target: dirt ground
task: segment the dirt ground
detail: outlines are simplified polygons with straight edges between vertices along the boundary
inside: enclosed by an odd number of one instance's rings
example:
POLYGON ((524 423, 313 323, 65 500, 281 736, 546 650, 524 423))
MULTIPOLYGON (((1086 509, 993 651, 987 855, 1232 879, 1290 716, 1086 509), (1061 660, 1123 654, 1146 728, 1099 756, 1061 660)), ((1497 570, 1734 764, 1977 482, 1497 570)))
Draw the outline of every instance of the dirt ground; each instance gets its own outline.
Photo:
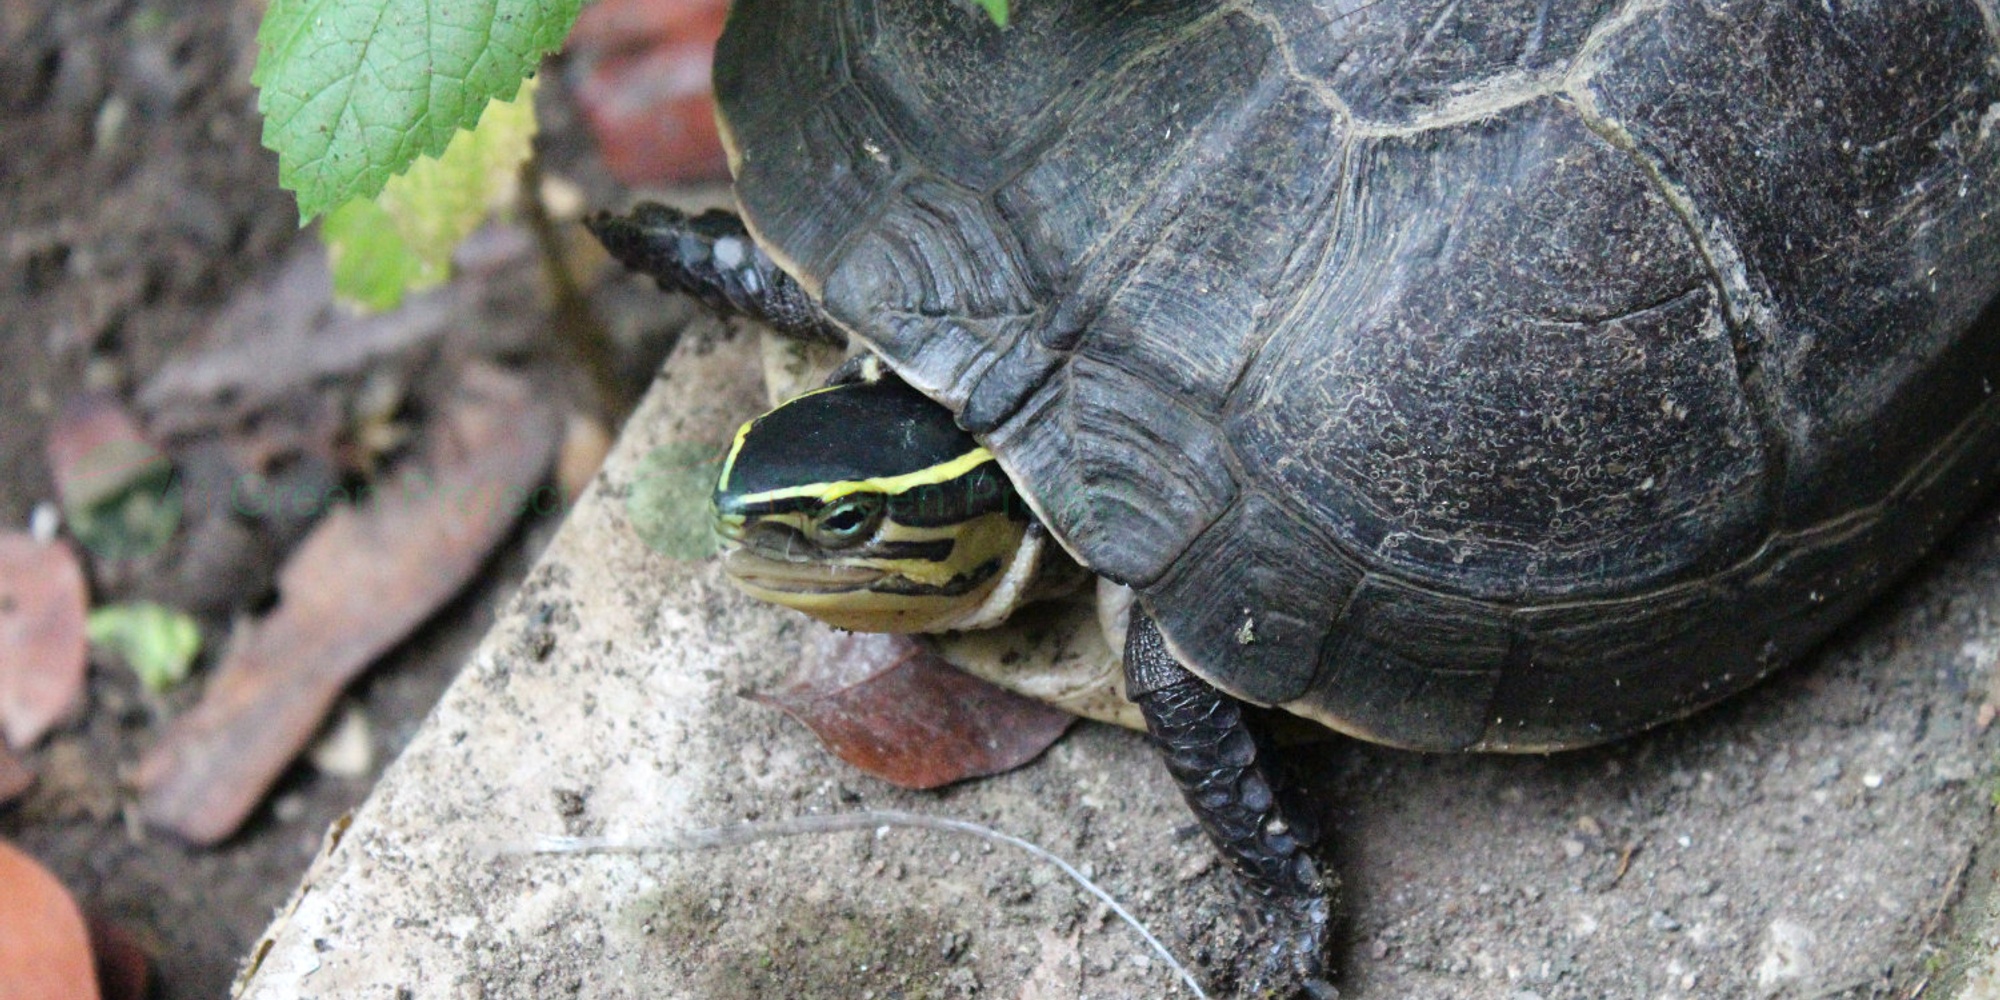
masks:
MULTIPOLYGON (((197 341, 233 295, 275 269, 300 237, 295 203, 276 184, 276 158, 260 147, 254 92, 248 83, 261 4, 211 0, 158 4, 129 0, 8 0, 0 9, 0 241, 0 526, 24 529, 35 506, 54 497, 42 440, 62 402, 85 389, 109 389, 129 398, 176 354, 197 341)), ((0 809, 0 834, 32 853, 69 886, 87 910, 127 928, 158 962, 159 998, 220 997, 247 951, 311 859, 329 822, 362 800, 383 765, 400 751, 491 621, 492 606, 513 589, 557 519, 526 522, 466 593, 371 672, 350 694, 351 708, 367 721, 374 762, 363 777, 335 777, 297 764, 243 832, 216 850, 196 850, 140 827, 125 782, 127 770, 157 738, 168 714, 193 700, 194 686, 158 702, 143 694, 128 671, 93 666, 87 710, 28 757, 41 779, 22 800, 0 809)), ((609 183, 592 173, 559 79, 543 88, 551 130, 544 153, 601 193, 609 183)), ((624 359, 643 377, 659 357, 624 359)), ((210 646, 218 645, 227 622, 211 623, 210 646)))

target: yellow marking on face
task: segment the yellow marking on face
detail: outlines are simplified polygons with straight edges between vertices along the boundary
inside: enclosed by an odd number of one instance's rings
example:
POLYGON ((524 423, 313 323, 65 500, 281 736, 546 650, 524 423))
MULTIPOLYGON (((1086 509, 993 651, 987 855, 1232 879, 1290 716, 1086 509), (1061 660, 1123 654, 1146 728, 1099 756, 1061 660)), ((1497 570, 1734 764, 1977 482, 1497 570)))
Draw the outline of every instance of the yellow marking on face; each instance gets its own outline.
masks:
MULTIPOLYGON (((955 543, 945 560, 869 557, 864 551, 850 554, 822 551, 809 561, 816 564, 879 571, 881 575, 866 582, 834 587, 831 581, 814 581, 812 586, 789 588, 779 585, 777 579, 754 572, 755 566, 725 564, 735 585, 754 598, 792 608, 851 631, 922 632, 946 627, 982 604, 992 594, 1021 544, 1026 525, 1002 512, 992 512, 955 525, 916 528, 886 521, 871 542, 920 542, 951 538, 955 543), (940 588, 988 563, 996 563, 999 569, 977 586, 963 593, 897 593, 892 589, 898 582, 940 588)), ((757 523, 781 523, 798 528, 811 519, 800 511, 750 518, 757 523)))
POLYGON ((985 601, 999 581, 999 573, 994 578, 969 593, 957 595, 924 595, 886 594, 865 590, 824 593, 803 593, 765 589, 739 580, 733 582, 748 596, 804 613, 837 628, 858 632, 911 633, 939 631, 985 601))
POLYGON ((886 521, 878 537, 885 541, 928 541, 946 538, 955 540, 950 555, 944 560, 904 559, 861 560, 866 564, 925 586, 941 586, 989 561, 1003 559, 1018 547, 1026 526, 1003 513, 994 512, 954 525, 917 529, 886 521))

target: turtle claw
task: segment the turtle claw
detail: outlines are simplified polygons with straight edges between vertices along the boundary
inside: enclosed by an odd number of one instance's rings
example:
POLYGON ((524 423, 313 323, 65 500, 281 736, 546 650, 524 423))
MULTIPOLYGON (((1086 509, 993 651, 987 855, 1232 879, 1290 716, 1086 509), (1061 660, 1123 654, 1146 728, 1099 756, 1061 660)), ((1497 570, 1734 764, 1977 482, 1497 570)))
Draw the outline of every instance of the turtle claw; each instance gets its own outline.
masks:
POLYGON ((1240 996, 1262 1000, 1337 1000, 1341 993, 1328 979, 1324 959, 1330 926, 1330 906, 1326 895, 1313 899, 1271 900, 1252 892, 1246 902, 1252 906, 1257 922, 1258 945, 1244 952, 1239 969, 1240 996))

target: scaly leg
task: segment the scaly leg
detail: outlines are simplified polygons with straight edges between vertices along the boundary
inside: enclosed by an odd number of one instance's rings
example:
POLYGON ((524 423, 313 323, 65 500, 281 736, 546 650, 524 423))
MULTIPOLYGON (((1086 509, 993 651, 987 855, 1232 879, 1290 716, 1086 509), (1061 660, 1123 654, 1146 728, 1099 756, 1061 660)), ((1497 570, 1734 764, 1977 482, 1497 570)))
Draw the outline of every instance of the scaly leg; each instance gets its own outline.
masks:
POLYGON ((762 322, 782 334, 845 346, 846 336, 812 297, 756 245, 739 217, 725 210, 710 210, 694 217, 662 204, 645 202, 623 217, 600 212, 585 223, 613 256, 632 270, 653 277, 662 289, 690 294, 721 315, 742 315, 762 322))
POLYGON ((1297 990, 1317 999, 1338 996, 1325 977, 1325 952, 1329 934, 1331 893, 1278 794, 1239 703, 1182 667, 1168 650, 1151 618, 1134 606, 1125 651, 1128 696, 1142 708, 1151 738, 1203 829, 1240 876, 1242 885, 1253 895, 1272 944, 1266 952, 1248 962, 1245 992, 1254 995, 1288 995, 1297 990))

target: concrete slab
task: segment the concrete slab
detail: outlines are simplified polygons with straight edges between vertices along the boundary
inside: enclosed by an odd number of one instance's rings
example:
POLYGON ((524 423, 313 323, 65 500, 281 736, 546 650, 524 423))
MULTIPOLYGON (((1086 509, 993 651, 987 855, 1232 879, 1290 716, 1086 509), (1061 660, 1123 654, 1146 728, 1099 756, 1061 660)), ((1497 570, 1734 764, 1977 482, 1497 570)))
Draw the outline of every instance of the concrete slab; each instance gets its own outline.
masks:
MULTIPOLYGON (((497 856, 491 848, 554 833, 654 839, 664 831, 885 807, 974 820, 1035 841, 1086 869, 1206 975, 1237 944, 1228 882, 1139 738, 1102 725, 1083 724, 1029 768, 933 794, 895 791, 823 754, 804 729, 740 694, 779 681, 811 624, 740 598, 701 555, 702 538, 649 524, 646 504, 679 491, 700 503, 700 467, 762 401, 753 343, 691 332, 624 435, 609 466, 422 731, 276 920, 238 994, 249 997, 1167 997, 1179 987, 1134 935, 1045 864, 965 836, 909 830, 820 833, 703 851, 583 856, 497 856)), ((2000 525, 1986 510, 1908 585, 1810 662, 1706 715, 1609 748, 1545 757, 1444 759, 1338 742, 1300 751, 1349 885, 1341 962, 1348 996, 1406 999, 1917 996, 1983 961, 1979 928, 1953 933, 1951 906, 1986 861, 1973 848, 1990 830, 1993 738, 1976 719, 2000 651, 2000 525)))

